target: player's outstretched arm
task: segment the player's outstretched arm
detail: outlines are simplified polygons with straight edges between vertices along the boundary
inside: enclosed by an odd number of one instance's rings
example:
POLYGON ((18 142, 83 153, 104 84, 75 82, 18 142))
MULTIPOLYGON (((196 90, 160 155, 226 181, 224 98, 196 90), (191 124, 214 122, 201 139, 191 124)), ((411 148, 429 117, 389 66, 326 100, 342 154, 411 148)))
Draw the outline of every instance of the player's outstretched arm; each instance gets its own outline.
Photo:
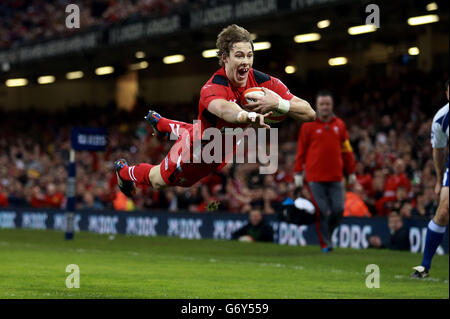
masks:
POLYGON ((226 101, 225 99, 214 99, 208 106, 208 110, 215 115, 230 123, 238 124, 240 123, 244 124, 245 123, 251 124, 257 127, 269 128, 271 127, 264 122, 265 117, 270 116, 272 112, 267 112, 264 115, 253 112, 248 112, 244 110, 237 104, 233 102, 226 101))
POLYGON ((316 113, 311 106, 307 101, 302 99, 295 96, 289 101, 290 105, 289 110, 287 114, 291 117, 297 121, 302 122, 311 122, 316 120, 316 113))

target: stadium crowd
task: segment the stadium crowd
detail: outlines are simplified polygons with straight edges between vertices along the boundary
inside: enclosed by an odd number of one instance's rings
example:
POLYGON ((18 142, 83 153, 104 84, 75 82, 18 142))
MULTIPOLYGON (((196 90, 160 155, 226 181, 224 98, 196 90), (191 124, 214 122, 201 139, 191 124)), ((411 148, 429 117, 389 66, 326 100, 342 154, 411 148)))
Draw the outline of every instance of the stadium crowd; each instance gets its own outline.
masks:
POLYGON ((53 1, 41 0, 5 0, 0 2, 0 49, 32 42, 36 40, 42 40, 62 36, 66 36, 84 29, 95 27, 103 28, 115 23, 133 21, 145 17, 162 17, 176 12, 207 5, 215 5, 218 0, 92 0, 84 0, 75 2, 80 7, 80 29, 67 29, 64 23, 68 13, 65 12, 66 6, 74 2, 67 0, 57 0, 53 1))
MULTIPOLYGON (((299 124, 287 119, 279 125, 279 169, 275 175, 258 175, 258 164, 229 164, 220 172, 187 189, 177 187, 160 191, 139 187, 133 201, 126 198, 118 189, 112 162, 119 158, 127 158, 131 163, 146 162, 154 164, 162 161, 170 146, 169 142, 159 140, 153 136, 151 127, 141 120, 148 110, 148 104, 139 100, 133 112, 118 111, 113 103, 103 108, 84 105, 61 113, 46 113, 35 111, 2 113, 0 105, 0 123, 2 130, 0 137, 0 207, 64 208, 67 177, 66 169, 70 147, 69 135, 71 126, 99 126, 108 128, 109 142, 106 152, 77 152, 77 209, 112 209, 128 211, 156 209, 176 211, 206 212, 211 202, 219 202, 219 210, 234 213, 249 212, 252 207, 261 207, 264 214, 273 214, 287 196, 310 197, 305 188, 296 193, 293 174, 299 124)), ((370 79, 363 78, 334 82, 335 102, 335 112, 346 122, 357 164, 357 183, 347 190, 344 216, 386 216, 395 210, 404 218, 418 217, 429 218, 434 214, 438 199, 434 192, 436 179, 431 157, 430 130, 432 115, 443 102, 443 88, 433 74, 419 74, 409 69, 399 68, 388 76, 377 76, 370 79)), ((196 118, 196 106, 190 105, 155 107, 164 117, 187 121, 196 118)), ((323 84, 310 81, 311 91, 303 96, 314 102, 314 89, 323 84)), ((289 83, 288 87, 307 87, 299 83, 289 83)))

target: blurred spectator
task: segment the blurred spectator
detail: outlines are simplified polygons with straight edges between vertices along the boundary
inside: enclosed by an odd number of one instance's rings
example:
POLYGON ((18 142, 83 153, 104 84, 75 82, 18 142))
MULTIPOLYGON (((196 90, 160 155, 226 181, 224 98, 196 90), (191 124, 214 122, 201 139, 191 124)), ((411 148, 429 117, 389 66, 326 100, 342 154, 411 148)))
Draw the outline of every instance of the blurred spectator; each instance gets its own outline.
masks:
POLYGON ((373 178, 372 176, 362 162, 358 162, 356 165, 356 176, 358 183, 362 186, 364 191, 367 196, 372 196, 374 195, 374 191, 373 178))
POLYGON ((178 209, 178 200, 176 196, 175 191, 172 189, 168 189, 165 194, 168 202, 168 211, 171 212, 176 212, 178 209))
POLYGON ((276 190, 272 187, 266 187, 263 192, 264 212, 264 214, 275 214, 276 210, 281 208, 280 207, 281 203, 279 202, 276 190))
POLYGON ((396 189, 394 197, 383 197, 376 203, 378 215, 387 215, 393 210, 400 211, 404 205, 410 204, 410 200, 408 197, 406 188, 404 186, 400 186, 396 189))
POLYGON ((250 206, 255 207, 264 207, 264 189, 262 186, 258 185, 255 185, 250 188, 251 193, 250 191, 251 199, 250 206))
POLYGON ((27 200, 25 196, 25 193, 23 184, 19 181, 13 181, 9 187, 8 200, 9 205, 12 207, 23 207, 30 206, 30 204, 27 200))
POLYGON ((69 29, 64 26, 65 13, 65 6, 70 2, 66 1, 54 1, 32 0, 25 1, 19 0, 6 0, 0 2, 0 44, 0 48, 7 48, 17 44, 21 44, 38 40, 43 40, 60 36, 66 36, 84 29, 96 26, 108 26, 113 23, 124 21, 134 21, 141 17, 159 17, 168 15, 169 13, 180 9, 187 5, 194 6, 204 1, 198 0, 123 0, 108 1, 90 0, 78 1, 77 4, 80 9, 80 29, 69 29))
POLYGON ((410 201, 407 195, 407 191, 405 187, 401 186, 396 189, 395 196, 395 200, 391 202, 389 202, 387 206, 389 211, 391 210, 400 211, 405 205, 410 204, 410 201))
POLYGON ((198 185, 194 185, 187 190, 181 187, 177 187, 177 198, 180 204, 179 208, 186 209, 191 212, 197 212, 201 211, 201 206, 204 201, 200 189, 198 185))
POLYGON ((410 218, 412 215, 412 210, 413 208, 411 203, 410 202, 406 202, 401 206, 400 210, 400 214, 402 218, 410 218))
MULTIPOLYGON (((102 203, 94 197, 92 193, 88 192, 86 192, 83 196, 83 198, 82 209, 89 210, 102 210, 104 207, 102 203)), ((117 204, 120 205, 120 209, 117 210, 129 210, 127 206, 124 208, 123 204, 117 204)))
POLYGON ((229 212, 234 213, 248 213, 251 208, 250 204, 251 198, 249 189, 247 187, 243 187, 239 182, 239 180, 235 180, 229 179, 227 182, 225 193, 222 198, 221 202, 225 204, 229 212))
POLYGON ((412 217, 423 217, 427 219, 431 219, 434 215, 435 211, 433 206, 432 206, 427 205, 429 202, 425 193, 421 192, 417 194, 415 207, 412 209, 411 214, 412 217))
POLYGON ((30 197, 31 197, 30 201, 31 207, 36 208, 45 208, 47 205, 46 198, 40 186, 37 185, 32 188, 32 189, 30 197))
POLYGON ((389 242, 383 244, 379 236, 371 236, 369 239, 370 247, 375 248, 385 248, 395 250, 410 250, 409 234, 409 230, 403 226, 403 222, 402 218, 398 212, 394 211, 389 214, 388 219, 388 226, 390 230, 391 234, 389 242))
POLYGON ((0 207, 7 207, 9 205, 8 200, 8 199, 5 194, 2 193, 0 189, 0 207))
POLYGON ((51 183, 47 185, 47 191, 45 195, 46 206, 49 208, 53 208, 57 209, 61 208, 64 199, 64 195, 58 191, 57 190, 55 184, 51 183))
POLYGON ((344 217, 372 217, 367 206, 363 200, 364 192, 363 188, 359 183, 355 183, 354 188, 353 186, 353 191, 347 191, 345 196, 344 213, 344 217))
POLYGON ((249 222, 244 226, 232 234, 232 239, 237 239, 241 241, 254 241, 273 242, 273 230, 271 226, 264 221, 262 213, 260 209, 255 208, 250 211, 249 216, 249 222))
POLYGON ((396 190, 400 187, 404 187, 408 193, 411 189, 411 183, 406 175, 405 170, 405 163, 403 159, 398 159, 394 162, 393 169, 394 173, 388 176, 385 186, 385 193, 384 195, 388 200, 394 198, 396 190))
POLYGON ((113 202, 114 208, 115 210, 122 211, 130 211, 134 210, 134 205, 132 201, 121 192, 118 189, 116 192, 116 196, 113 202))

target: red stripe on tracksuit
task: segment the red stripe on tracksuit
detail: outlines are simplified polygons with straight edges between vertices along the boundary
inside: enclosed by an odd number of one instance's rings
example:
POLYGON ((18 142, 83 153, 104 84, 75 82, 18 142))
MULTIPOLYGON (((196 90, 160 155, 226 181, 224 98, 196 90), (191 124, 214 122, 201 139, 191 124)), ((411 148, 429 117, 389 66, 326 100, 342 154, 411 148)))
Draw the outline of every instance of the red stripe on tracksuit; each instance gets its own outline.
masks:
POLYGON ((319 246, 320 244, 321 248, 326 248, 327 246, 323 239, 323 237, 320 231, 320 211, 318 205, 310 188, 308 183, 306 181, 304 185, 311 197, 311 200, 316 210, 316 217, 315 226, 318 236, 319 242, 319 246))

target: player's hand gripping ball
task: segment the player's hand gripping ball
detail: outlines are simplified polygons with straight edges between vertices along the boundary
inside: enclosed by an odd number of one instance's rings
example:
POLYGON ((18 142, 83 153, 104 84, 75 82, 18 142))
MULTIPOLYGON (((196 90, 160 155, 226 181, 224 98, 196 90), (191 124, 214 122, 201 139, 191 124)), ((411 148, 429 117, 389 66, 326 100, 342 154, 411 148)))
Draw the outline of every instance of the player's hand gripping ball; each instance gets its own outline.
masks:
MULTIPOLYGON (((249 108, 245 106, 249 103, 256 102, 257 102, 257 100, 249 96, 250 92, 252 96, 259 96, 263 97, 265 94, 264 90, 260 87, 254 87, 246 90, 243 92, 241 100, 241 104, 244 109, 248 111, 253 111, 249 108)), ((282 121, 287 118, 287 114, 284 114, 274 110, 270 116, 266 117, 265 122, 266 123, 268 124, 273 123, 278 123, 282 121)))

